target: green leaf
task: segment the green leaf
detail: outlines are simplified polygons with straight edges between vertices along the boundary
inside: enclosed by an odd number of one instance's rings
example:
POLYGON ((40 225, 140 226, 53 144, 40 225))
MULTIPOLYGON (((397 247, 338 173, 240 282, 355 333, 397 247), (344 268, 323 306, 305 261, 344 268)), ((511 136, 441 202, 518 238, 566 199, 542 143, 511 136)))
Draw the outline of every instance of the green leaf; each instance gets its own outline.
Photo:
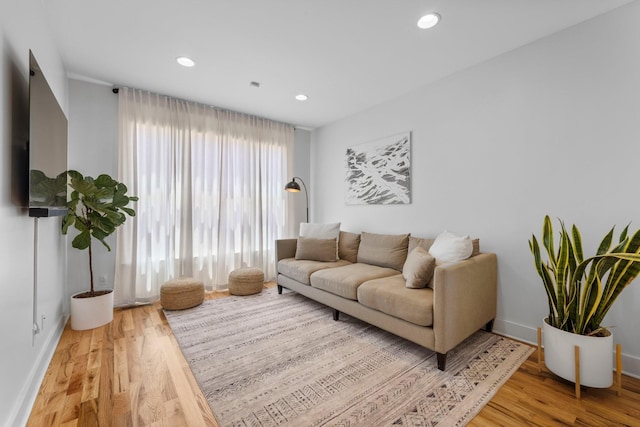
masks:
POLYGON ((61 230, 63 235, 67 235, 69 227, 75 222, 75 216, 68 214, 63 217, 62 222, 62 230, 61 230))
POLYGON ((135 216, 136 214, 135 210, 126 207, 122 207, 121 210, 125 212, 130 216, 135 216))
POLYGON ((93 197, 98 200, 102 200, 106 201, 111 202, 111 201, 113 197, 113 189, 111 188, 100 188, 94 193, 93 197))
POLYGON ((84 230, 75 237, 72 241, 72 246, 75 248, 80 249, 84 249, 88 248, 91 242, 91 236, 88 230, 84 230))
POLYGON ((596 255, 601 255, 607 252, 611 246, 611 245, 613 238, 614 228, 612 228, 603 239, 596 253, 596 255))
POLYGON ((119 183, 115 180, 113 179, 108 175, 104 174, 100 174, 96 179, 95 182, 96 186, 102 188, 106 187, 110 188, 114 187, 119 183))
POLYGON ((92 234, 94 238, 95 238, 99 241, 105 246, 108 251, 112 251, 111 250, 110 246, 106 243, 105 239, 107 238, 110 233, 109 234, 105 233, 98 229, 94 229, 92 234))
POLYGON ((82 174, 77 171, 73 170, 69 170, 68 172, 67 170, 67 175, 72 179, 70 180, 82 181, 84 178, 82 174))
POLYGON ((576 259, 578 263, 582 262, 584 257, 582 245, 582 240, 581 235, 577 227, 574 224, 572 227, 573 243, 574 251, 576 259))
POLYGON ((548 254, 550 262, 555 265, 556 258, 555 254, 553 236, 553 228, 552 223, 549 216, 547 214, 544 219, 543 228, 543 244, 548 254))
POLYGON ((538 273, 542 280, 548 297, 549 307, 549 319, 552 325, 558 327, 556 323, 559 314, 557 309, 558 305, 556 291, 552 277, 548 270, 543 263, 541 259, 539 244, 534 234, 529 242, 530 249, 534 256, 534 264, 538 273))
POLYGON ((74 221, 73 224, 75 228, 81 232, 85 231, 89 231, 89 227, 86 223, 84 218, 79 216, 76 216, 74 221))

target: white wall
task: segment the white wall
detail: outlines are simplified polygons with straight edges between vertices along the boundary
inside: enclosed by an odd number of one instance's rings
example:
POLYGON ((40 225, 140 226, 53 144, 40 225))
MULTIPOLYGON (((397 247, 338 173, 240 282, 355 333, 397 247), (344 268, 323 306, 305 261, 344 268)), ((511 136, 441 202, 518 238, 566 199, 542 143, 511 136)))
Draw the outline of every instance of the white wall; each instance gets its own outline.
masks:
POLYGON ((0 118, 0 329, 0 426, 19 426, 25 423, 45 372, 67 317, 68 304, 65 295, 66 240, 60 233, 60 217, 39 219, 38 268, 38 295, 36 316, 39 321, 45 315, 44 327, 32 343, 34 259, 34 219, 28 217, 25 209, 26 189, 20 183, 28 172, 23 149, 28 135, 28 95, 29 49, 32 49, 62 108, 67 112, 67 86, 64 67, 47 30, 41 0, 12 0, 2 2, 0 9, 0 101, 2 105, 0 118))
MULTIPOLYGON (((495 330, 534 343, 535 332, 547 310, 546 296, 533 267, 527 241, 533 232, 539 235, 545 213, 581 228, 586 249, 592 252, 611 225, 640 227, 640 208, 637 160, 640 156, 640 35, 640 2, 635 2, 610 13, 491 60, 388 103, 314 131, 312 138, 313 219, 323 222, 341 221, 345 230, 390 233, 405 233, 434 237, 444 229, 481 238, 481 249, 499 254, 499 308, 495 330), (346 206, 344 202, 344 159, 346 147, 408 130, 412 132, 412 204, 392 206, 346 206)), ((640 280, 636 280, 624 293, 604 323, 613 327, 614 339, 622 344, 626 372, 640 377, 640 280)))
POLYGON ((300 177, 303 181, 309 194, 305 195, 305 190, 302 184, 297 180, 301 188, 301 193, 288 193, 289 203, 292 203, 294 207, 294 233, 291 237, 297 236, 300 222, 307 222, 307 197, 309 197, 309 221, 313 222, 310 196, 311 186, 310 155, 311 132, 304 129, 295 129, 294 136, 294 154, 293 175, 287 178, 290 180, 293 176, 300 177))
MULTIPOLYGON (((111 87, 69 79, 69 168, 74 169, 85 175, 96 177, 101 174, 107 174, 117 179, 118 173, 117 163, 118 143, 118 96, 112 92, 111 87)), ((95 289, 112 289, 115 270, 115 234, 106 239, 111 248, 110 252, 99 242, 92 246, 95 289)), ((70 231, 68 255, 69 262, 68 287, 69 295, 90 289, 90 278, 88 266, 88 251, 73 249, 70 242, 76 231, 70 231)))

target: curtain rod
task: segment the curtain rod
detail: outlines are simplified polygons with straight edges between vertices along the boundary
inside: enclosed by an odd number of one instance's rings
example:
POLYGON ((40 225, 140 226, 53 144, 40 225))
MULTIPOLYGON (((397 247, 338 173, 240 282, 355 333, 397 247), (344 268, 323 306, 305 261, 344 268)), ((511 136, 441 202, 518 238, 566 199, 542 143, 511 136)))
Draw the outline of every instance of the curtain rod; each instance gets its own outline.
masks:
MULTIPOLYGON (((259 119, 272 121, 273 122, 281 123, 292 127, 295 129, 299 129, 298 128, 309 131, 310 129, 303 127, 297 127, 288 123, 286 123, 266 118, 257 116, 252 116, 259 119)), ((204 104, 200 104, 209 107, 232 112, 246 115, 251 116, 250 114, 238 112, 231 110, 224 109, 219 107, 204 104)), ((119 93, 119 87, 114 87, 113 86, 112 91, 115 95, 119 93)), ((196 101, 192 101, 184 100, 187 102, 194 102, 196 101)), ((166 95, 160 95, 163 96, 168 96, 166 95)), ((176 98, 174 99, 178 99, 180 98, 176 98)))

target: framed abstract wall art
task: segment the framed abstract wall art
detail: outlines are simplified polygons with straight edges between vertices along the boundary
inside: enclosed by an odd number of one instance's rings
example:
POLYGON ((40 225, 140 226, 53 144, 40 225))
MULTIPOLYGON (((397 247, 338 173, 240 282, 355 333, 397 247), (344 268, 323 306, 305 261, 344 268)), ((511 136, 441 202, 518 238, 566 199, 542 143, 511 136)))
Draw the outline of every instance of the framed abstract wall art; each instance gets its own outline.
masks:
POLYGON ((348 147, 346 151, 346 187, 345 200, 348 205, 365 204, 407 204, 411 202, 410 172, 410 152, 411 132, 407 132, 348 147))

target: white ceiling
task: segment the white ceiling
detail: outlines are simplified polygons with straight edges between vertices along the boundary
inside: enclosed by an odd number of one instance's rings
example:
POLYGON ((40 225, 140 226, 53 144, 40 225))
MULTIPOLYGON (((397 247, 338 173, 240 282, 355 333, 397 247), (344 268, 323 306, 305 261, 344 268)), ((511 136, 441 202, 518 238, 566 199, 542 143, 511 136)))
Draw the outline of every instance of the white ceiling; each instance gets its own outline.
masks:
POLYGON ((315 128, 364 110, 468 67, 633 1, 631 0, 203 0, 43 0, 55 39, 70 76, 137 88, 260 116, 308 128, 315 128), (418 30, 416 23, 420 15, 436 10, 442 17, 441 23, 432 30, 418 30), (183 54, 196 60, 195 68, 183 68, 174 59, 183 54), (293 98, 298 93, 308 94, 309 100, 301 103, 293 98), (260 82, 260 88, 250 87, 250 81, 260 82))

